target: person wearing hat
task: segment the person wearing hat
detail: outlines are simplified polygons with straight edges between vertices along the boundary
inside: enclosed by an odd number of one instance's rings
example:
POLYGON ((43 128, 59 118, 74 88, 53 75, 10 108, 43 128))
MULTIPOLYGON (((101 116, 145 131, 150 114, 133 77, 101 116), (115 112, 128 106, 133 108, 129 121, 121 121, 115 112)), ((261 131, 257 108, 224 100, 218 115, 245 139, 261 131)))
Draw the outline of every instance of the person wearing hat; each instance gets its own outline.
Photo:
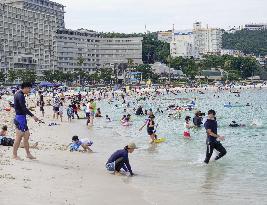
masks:
POLYGON ((203 120, 201 111, 197 111, 195 114, 194 118, 193 119, 193 124, 197 127, 201 127, 202 123, 203 125, 202 120, 203 120))
POLYGON ((186 116, 185 118, 185 122, 184 127, 185 129, 183 134, 184 138, 191 138, 190 131, 190 129, 194 127, 190 122, 191 118, 190 116, 186 116))
POLYGON ((133 153, 136 148, 137 150, 137 145, 136 147, 135 143, 131 143, 124 147, 124 149, 118 150, 112 154, 106 163, 106 168, 109 172, 110 171, 114 172, 115 175, 121 175, 120 172, 121 168, 122 169, 126 172, 129 172, 132 177, 134 174, 132 171, 128 156, 129 153, 133 153))
POLYGON ((141 131, 146 125, 147 127, 147 132, 151 139, 151 143, 153 143, 157 138, 157 136, 155 132, 155 120, 154 122, 155 117, 154 115, 150 115, 148 120, 146 120, 145 124, 138 130, 141 131))

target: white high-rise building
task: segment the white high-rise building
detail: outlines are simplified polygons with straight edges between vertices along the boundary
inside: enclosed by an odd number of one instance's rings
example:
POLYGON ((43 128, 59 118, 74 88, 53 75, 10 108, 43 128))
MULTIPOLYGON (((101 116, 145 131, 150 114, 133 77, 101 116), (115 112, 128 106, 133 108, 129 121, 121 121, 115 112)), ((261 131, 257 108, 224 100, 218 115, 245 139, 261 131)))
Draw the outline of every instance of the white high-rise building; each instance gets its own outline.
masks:
POLYGON ((170 44, 170 49, 171 57, 184 57, 186 58, 195 57, 194 42, 194 37, 192 32, 174 32, 173 35, 172 40, 170 44))
POLYGON ((194 43, 196 56, 195 57, 197 58, 207 54, 220 54, 222 46, 222 35, 223 33, 221 29, 215 28, 209 28, 208 25, 206 29, 201 26, 201 22, 196 22, 193 27, 194 43))
POLYGON ((43 70, 51 70, 55 69, 57 61, 56 56, 56 47, 55 38, 57 26, 56 17, 45 13, 41 13, 15 7, 5 4, 0 4, 0 70, 7 73, 9 69, 13 70, 28 69, 36 70, 37 75, 41 75, 43 70))
POLYGON ((204 28, 202 27, 200 22, 196 22, 195 24, 194 22, 193 30, 189 31, 179 32, 173 32, 172 40, 170 46, 170 52, 172 57, 179 57, 179 56, 187 58, 193 57, 195 58, 199 58, 203 56, 203 55, 212 54, 218 54, 218 56, 221 52, 222 42, 222 30, 217 28, 204 28))
POLYGON ((65 28, 64 15, 65 11, 64 10, 64 6, 61 4, 48 0, 1 0, 0 3, 3 3, 8 4, 11 6, 23 9, 35 11, 33 12, 40 12, 56 16, 57 26, 58 30, 59 29, 65 28))
POLYGON ((100 34, 94 31, 87 30, 83 29, 74 30, 66 29, 62 29, 57 31, 56 40, 58 61, 57 68, 65 72, 68 71, 72 72, 76 69, 81 69, 93 73, 99 68, 105 67, 112 68, 116 65, 123 63, 127 63, 129 58, 133 60, 133 64, 142 64, 142 42, 143 38, 138 37, 122 38, 102 38, 100 34), (83 59, 82 65, 80 62, 79 64, 79 59, 83 59))

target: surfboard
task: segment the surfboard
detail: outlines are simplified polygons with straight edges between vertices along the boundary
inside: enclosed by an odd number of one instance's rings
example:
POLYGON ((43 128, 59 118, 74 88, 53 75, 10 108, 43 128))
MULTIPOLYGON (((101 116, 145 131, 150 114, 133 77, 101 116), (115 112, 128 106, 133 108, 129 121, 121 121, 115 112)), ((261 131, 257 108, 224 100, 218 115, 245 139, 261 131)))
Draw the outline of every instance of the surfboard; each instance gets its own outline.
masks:
POLYGON ((166 138, 159 138, 155 140, 154 139, 154 143, 159 143, 166 142, 166 138))

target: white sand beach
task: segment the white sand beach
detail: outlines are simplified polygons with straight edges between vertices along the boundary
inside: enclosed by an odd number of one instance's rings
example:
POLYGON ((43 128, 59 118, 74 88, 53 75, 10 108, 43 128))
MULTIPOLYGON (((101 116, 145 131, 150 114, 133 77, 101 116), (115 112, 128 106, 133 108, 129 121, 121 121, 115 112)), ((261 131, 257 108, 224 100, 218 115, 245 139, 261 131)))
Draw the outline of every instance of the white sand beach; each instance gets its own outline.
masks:
MULTIPOLYGON (((97 153, 84 153, 76 152, 72 153, 66 150, 64 146, 71 142, 71 138, 74 134, 83 135, 90 131, 85 127, 81 131, 80 121, 74 121, 70 124, 65 121, 58 126, 50 127, 47 125, 51 120, 51 112, 52 107, 47 107, 46 112, 50 113, 44 120, 47 123, 38 125, 31 118, 29 121, 29 127, 32 133, 31 138, 32 142, 39 142, 39 149, 32 149, 32 154, 37 157, 37 160, 29 160, 25 158, 25 153, 24 149, 19 149, 19 154, 25 161, 16 161, 11 159, 12 153, 12 147, 6 147, 0 146, 0 189, 1 205, 46 205, 48 204, 63 205, 108 204, 150 204, 143 199, 143 193, 129 185, 131 178, 127 177, 118 177, 106 172, 104 165, 108 157, 114 150, 106 144, 106 153, 102 153, 98 151, 102 145, 95 143, 92 149, 97 153)), ((1 124, 4 116, 10 127, 12 123, 13 112, 1 112, 1 124)), ((14 136, 12 130, 9 135, 14 136)), ((90 139, 94 139, 94 137, 90 135, 90 139)))

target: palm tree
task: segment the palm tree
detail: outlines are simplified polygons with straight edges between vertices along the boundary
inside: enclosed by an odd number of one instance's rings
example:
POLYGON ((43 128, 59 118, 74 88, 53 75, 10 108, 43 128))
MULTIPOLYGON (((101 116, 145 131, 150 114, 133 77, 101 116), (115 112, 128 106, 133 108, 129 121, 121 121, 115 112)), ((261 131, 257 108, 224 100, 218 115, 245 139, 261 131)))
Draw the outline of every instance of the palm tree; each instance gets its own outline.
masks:
POLYGON ((80 86, 81 84, 81 77, 84 77, 85 76, 83 70, 82 72, 82 68, 81 68, 85 61, 85 59, 81 56, 78 57, 78 62, 77 63, 80 68, 79 68, 77 73, 78 75, 79 81, 80 86))

